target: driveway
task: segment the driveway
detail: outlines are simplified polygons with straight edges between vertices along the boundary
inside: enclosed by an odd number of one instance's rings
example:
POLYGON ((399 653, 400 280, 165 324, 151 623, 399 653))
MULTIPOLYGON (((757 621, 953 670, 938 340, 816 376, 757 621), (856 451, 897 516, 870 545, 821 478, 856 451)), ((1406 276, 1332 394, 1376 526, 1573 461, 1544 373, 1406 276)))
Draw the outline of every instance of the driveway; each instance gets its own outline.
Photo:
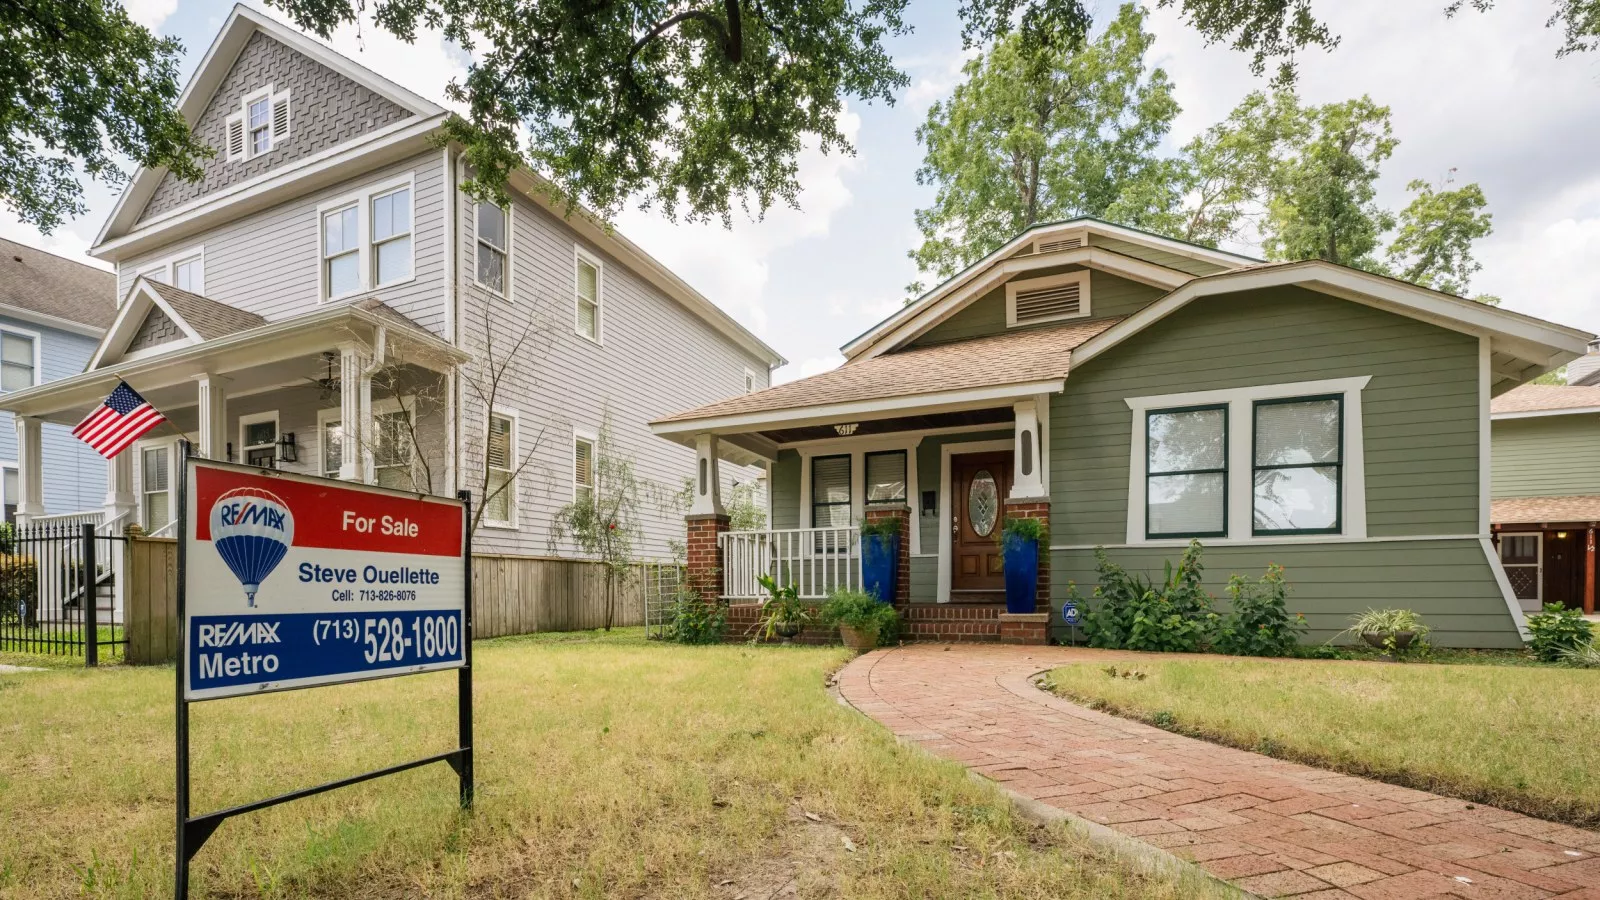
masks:
POLYGON ((1065 663, 1102 663, 1136 656, 1070 648, 921 644, 869 653, 851 662, 838 674, 837 685, 845 700, 901 737, 968 766, 1014 792, 1106 826, 1200 864, 1212 874, 1259 895, 1390 900, 1433 897, 1600 900, 1600 833, 1210 744, 1078 706, 1035 688, 1031 675, 1065 663))

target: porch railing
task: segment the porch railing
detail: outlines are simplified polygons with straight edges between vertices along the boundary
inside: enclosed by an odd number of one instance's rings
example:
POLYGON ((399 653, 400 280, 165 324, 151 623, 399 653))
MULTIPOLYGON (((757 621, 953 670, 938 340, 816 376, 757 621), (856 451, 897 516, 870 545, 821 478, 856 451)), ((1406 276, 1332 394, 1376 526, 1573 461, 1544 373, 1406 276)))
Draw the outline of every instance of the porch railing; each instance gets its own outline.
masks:
POLYGON ((91 510, 57 514, 36 516, 30 520, 30 524, 53 528, 77 528, 84 524, 92 524, 99 532, 104 516, 104 509, 91 510))
POLYGON ((767 595, 758 582, 761 575, 770 575, 781 585, 793 584, 802 599, 813 600, 823 599, 837 589, 861 589, 862 579, 859 531, 854 527, 728 532, 722 534, 724 598, 731 600, 759 600, 767 595))

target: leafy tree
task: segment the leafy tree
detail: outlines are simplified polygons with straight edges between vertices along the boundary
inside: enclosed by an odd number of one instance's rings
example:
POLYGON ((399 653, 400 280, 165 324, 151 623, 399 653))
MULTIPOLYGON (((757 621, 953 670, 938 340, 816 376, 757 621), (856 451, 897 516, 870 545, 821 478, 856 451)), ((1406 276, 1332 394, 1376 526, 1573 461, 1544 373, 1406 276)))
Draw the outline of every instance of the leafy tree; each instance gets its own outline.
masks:
POLYGON ((1284 147, 1292 144, 1303 132, 1304 118, 1295 97, 1287 92, 1266 93, 1253 91, 1227 118, 1191 140, 1183 149, 1182 188, 1187 199, 1176 226, 1166 232, 1192 242, 1210 246, 1245 239, 1244 226, 1259 219, 1260 204, 1270 187, 1284 147))
POLYGON ((1157 158, 1155 150, 1179 110, 1165 71, 1147 69, 1144 58, 1154 38, 1145 28, 1147 13, 1132 3, 1124 5, 1102 34, 1078 50, 1030 47, 1021 36, 1007 37, 964 67, 966 79, 947 101, 934 104, 916 135, 927 151, 917 181, 938 187, 933 205, 915 213, 923 244, 910 254, 921 270, 947 277, 1036 223, 1082 214, 1113 217, 1130 225, 1161 224, 1175 202, 1173 163, 1157 158))
POLYGON ((1465 296, 1471 277, 1482 268, 1472 255, 1471 242, 1492 233, 1491 214, 1485 211, 1487 202, 1481 189, 1475 182, 1453 190, 1446 189, 1451 181, 1447 178, 1443 185, 1436 186, 1422 180, 1412 180, 1407 189, 1417 194, 1399 216, 1399 232, 1387 251, 1395 276, 1420 285, 1465 296))
POLYGON ((11 0, 0 5, 0 204, 46 233, 85 210, 76 167, 94 179, 118 186, 127 178, 114 157, 122 155, 143 166, 166 166, 181 179, 197 180, 203 172, 198 161, 212 152, 196 141, 176 107, 179 44, 174 38, 158 38, 131 20, 119 3, 64 0, 11 0))
POLYGON ((573 501, 557 511, 552 520, 551 545, 570 538, 581 552, 597 557, 605 572, 606 594, 605 631, 612 627, 619 587, 632 575, 635 564, 633 549, 641 534, 638 518, 642 487, 634 471, 634 460, 615 445, 610 416, 607 410, 596 443, 593 461, 593 486, 577 495, 573 501))

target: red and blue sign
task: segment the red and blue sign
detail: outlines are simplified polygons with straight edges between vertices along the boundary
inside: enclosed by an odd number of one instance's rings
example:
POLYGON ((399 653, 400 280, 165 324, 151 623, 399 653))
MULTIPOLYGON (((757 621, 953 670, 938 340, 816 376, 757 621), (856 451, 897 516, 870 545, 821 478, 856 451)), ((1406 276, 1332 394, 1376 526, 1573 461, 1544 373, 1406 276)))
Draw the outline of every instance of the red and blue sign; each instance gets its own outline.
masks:
POLYGON ((197 459, 188 464, 186 546, 185 697, 194 700, 320 685, 463 666, 465 657, 464 622, 465 609, 464 510, 458 501, 197 459))

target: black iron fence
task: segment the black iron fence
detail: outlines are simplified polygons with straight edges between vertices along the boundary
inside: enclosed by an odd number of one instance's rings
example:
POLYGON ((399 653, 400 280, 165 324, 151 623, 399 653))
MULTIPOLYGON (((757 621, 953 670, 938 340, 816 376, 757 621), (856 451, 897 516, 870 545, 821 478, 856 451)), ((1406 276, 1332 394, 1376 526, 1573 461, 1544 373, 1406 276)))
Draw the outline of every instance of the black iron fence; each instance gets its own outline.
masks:
POLYGON ((88 666, 122 659, 127 643, 119 592, 116 583, 124 537, 98 534, 93 524, 77 522, 46 522, 17 527, 8 534, 0 529, 0 652, 80 658, 88 666))

